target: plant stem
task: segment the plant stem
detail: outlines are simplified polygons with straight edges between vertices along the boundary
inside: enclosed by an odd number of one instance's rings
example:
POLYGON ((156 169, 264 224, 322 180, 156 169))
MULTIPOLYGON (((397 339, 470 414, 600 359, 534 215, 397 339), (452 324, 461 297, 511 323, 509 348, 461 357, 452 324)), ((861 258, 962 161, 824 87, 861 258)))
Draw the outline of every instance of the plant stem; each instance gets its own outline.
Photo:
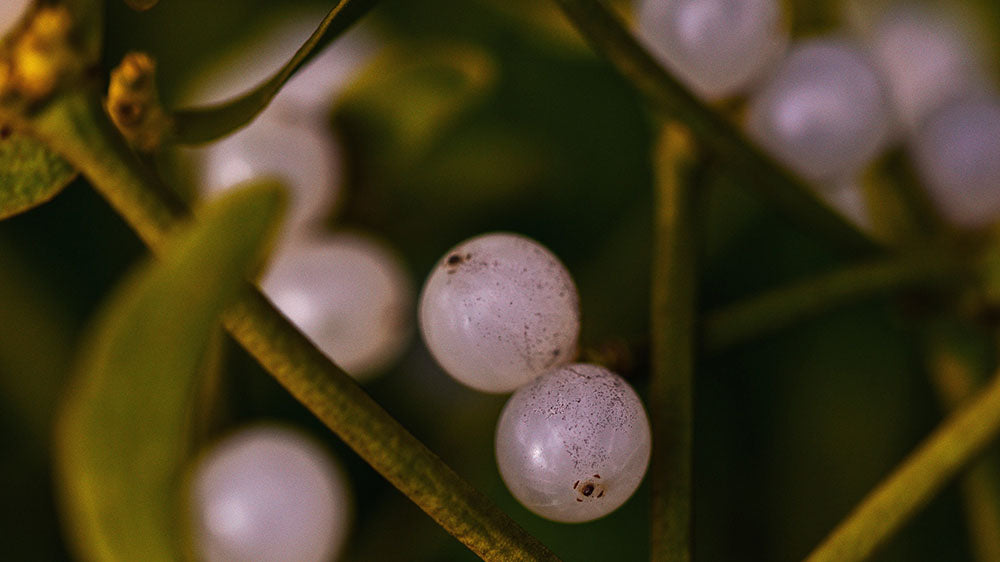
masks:
POLYGON ((670 117, 686 125, 700 142, 737 171, 750 183, 794 220, 811 231, 818 230, 847 248, 855 250, 873 250, 877 244, 815 197, 805 185, 753 145, 729 122, 701 102, 684 86, 667 72, 636 40, 617 17, 598 0, 557 0, 566 14, 597 52, 601 53, 654 104, 670 117))
POLYGON ((782 329, 802 320, 846 303, 904 288, 932 287, 961 282, 968 274, 971 267, 968 260, 949 247, 941 247, 853 265, 836 271, 770 291, 707 314, 703 321, 703 346, 708 351, 717 351, 782 329))
MULTIPOLYGON (((969 538, 977 560, 984 562, 1000 560, 1000 459, 995 448, 967 471, 960 482, 969 530, 969 538)), ((940 331, 932 336, 924 347, 928 350, 928 369, 937 394, 943 406, 950 410, 956 410, 971 397, 980 386, 987 371, 982 361, 960 350, 968 344, 968 335, 940 331)))
POLYGON ((652 282, 651 323, 652 333, 652 377, 649 401, 652 423, 653 445, 651 473, 652 496, 651 561, 691 561, 692 418, 693 414, 694 329, 697 238, 695 179, 697 165, 694 145, 687 128, 676 124, 667 124, 655 151, 656 187, 656 208, 652 282))
MULTIPOLYGON (((344 371, 331 362, 248 282, 237 305, 224 314, 223 323, 236 340, 318 418, 375 469, 467 547, 485 560, 557 560, 554 554, 501 511, 489 499, 466 482, 387 413, 344 371)), ((34 133, 81 171, 154 251, 160 249, 171 225, 188 214, 180 203, 171 203, 114 130, 95 96, 73 94, 56 101, 32 122, 34 133)))
POLYGON ((929 437, 841 523, 807 559, 808 562, 851 562, 867 559, 895 533, 913 515, 966 466, 977 458, 1000 433, 1000 375, 996 375, 981 393, 952 415, 929 437))

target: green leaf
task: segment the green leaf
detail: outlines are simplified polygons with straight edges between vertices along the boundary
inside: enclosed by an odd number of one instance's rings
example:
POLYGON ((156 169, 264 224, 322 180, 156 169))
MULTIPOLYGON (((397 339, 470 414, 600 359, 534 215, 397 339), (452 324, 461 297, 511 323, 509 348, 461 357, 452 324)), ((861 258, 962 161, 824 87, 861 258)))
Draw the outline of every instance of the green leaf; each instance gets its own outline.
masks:
POLYGON ((160 261, 145 265, 120 288, 96 322, 91 340, 85 345, 76 375, 63 406, 57 429, 57 466, 64 511, 83 560, 175 560, 181 557, 178 523, 180 467, 187 458, 192 439, 191 420, 201 369, 221 312, 236 299, 245 276, 261 255, 262 242, 274 231, 274 219, 281 204, 281 191, 271 184, 236 191, 207 207, 198 224, 182 229, 168 241, 160 261))
POLYGON ((183 144, 199 144, 206 143, 224 136, 247 124, 262 111, 299 68, 369 11, 375 4, 375 0, 340 0, 334 8, 330 11, 310 37, 285 65, 267 80, 241 96, 220 104, 207 107, 183 109, 174 113, 176 142, 183 144))
POLYGON ((47 201, 60 192, 76 175, 75 170, 63 159, 51 151, 41 142, 14 131, 8 136, 0 140, 0 220, 25 211, 47 201))

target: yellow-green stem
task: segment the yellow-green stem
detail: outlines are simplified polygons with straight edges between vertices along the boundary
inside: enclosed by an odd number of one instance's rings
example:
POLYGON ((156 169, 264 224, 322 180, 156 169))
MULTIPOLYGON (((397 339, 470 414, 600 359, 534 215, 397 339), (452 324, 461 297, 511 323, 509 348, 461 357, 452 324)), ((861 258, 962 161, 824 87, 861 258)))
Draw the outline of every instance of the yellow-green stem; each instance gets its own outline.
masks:
MULTIPOLYGON (((1000 561, 1000 458, 995 446, 984 458, 970 468, 959 482, 966 513, 970 544, 977 560, 981 562, 1000 561)), ((961 350, 968 340, 968 334, 940 330, 924 345, 928 352, 928 369, 932 383, 943 406, 949 410, 957 409, 972 396, 981 385, 987 371, 982 361, 961 350)))
POLYGON ((652 330, 652 377, 649 401, 653 434, 653 449, 651 471, 652 494, 651 559, 658 562, 687 562, 691 560, 692 534, 691 522, 693 381, 694 365, 694 317, 695 311, 697 234, 695 181, 696 165, 695 147, 687 129, 683 125, 669 124, 664 129, 654 154, 656 177, 655 235, 652 274, 651 326, 652 330))
POLYGON ((980 455, 1000 434, 1000 375, 996 375, 981 393, 952 415, 929 437, 840 524, 807 558, 807 562, 853 562, 867 559, 892 536, 937 493, 980 455))
MULTIPOLYGON (((237 341, 269 371, 284 387, 376 470, 467 547, 485 560, 557 560, 556 556, 452 470, 367 395, 348 374, 331 362, 248 282, 237 305, 225 314, 222 322, 237 341)), ((154 251, 160 248, 171 225, 188 214, 179 203, 168 203, 165 193, 129 150, 110 123, 95 95, 71 94, 54 102, 45 112, 26 124, 43 141, 74 165, 111 204, 154 251)))

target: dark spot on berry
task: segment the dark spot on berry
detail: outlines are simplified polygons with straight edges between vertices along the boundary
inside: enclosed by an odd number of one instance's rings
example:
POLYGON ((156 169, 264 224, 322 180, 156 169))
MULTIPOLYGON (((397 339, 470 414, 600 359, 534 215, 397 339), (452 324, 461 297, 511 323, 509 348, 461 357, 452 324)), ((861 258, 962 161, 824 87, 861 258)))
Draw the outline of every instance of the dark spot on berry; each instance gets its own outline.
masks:
POLYGON ((594 485, 588 483, 582 488, 580 493, 585 496, 588 497, 593 494, 594 490, 594 485))
POLYGON ((595 479, 596 478, 600 478, 600 475, 598 474, 594 474, 595 479))
POLYGON ((604 493, 605 493, 604 490, 601 490, 599 494, 595 497, 599 498, 603 497, 604 493))
POLYGON ((576 501, 580 502, 584 501, 582 499, 578 498, 577 497, 576 501))
POLYGON ((576 489, 579 484, 580 481, 578 480, 574 483, 573 488, 574 489, 576 489))
POLYGON ((460 264, 463 260, 463 256, 456 254, 451 254, 447 259, 447 265, 454 266, 460 264))

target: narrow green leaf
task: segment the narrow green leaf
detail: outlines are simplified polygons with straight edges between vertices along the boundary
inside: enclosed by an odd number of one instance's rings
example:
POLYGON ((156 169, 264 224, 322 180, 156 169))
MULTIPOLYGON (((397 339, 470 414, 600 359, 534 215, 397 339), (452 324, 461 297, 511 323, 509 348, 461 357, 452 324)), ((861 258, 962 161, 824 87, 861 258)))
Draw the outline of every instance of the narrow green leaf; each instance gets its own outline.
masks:
POLYGON ((60 192, 76 175, 75 170, 63 159, 51 151, 41 142, 17 132, 12 132, 8 137, 0 139, 0 220, 25 211, 47 201, 60 192))
POLYGON ((83 353, 57 424, 57 459, 60 490, 69 524, 83 560, 177 560, 179 551, 177 522, 179 466, 186 460, 191 440, 190 420, 197 391, 198 375, 221 312, 237 298, 246 273, 257 261, 263 241, 273 230, 274 218, 281 203, 281 192, 270 184, 239 190, 206 208, 197 225, 184 229, 169 239, 161 260, 144 266, 125 283, 103 312, 83 353))
POLYGON ((183 109, 174 112, 176 142, 183 144, 203 144, 224 136, 247 124, 262 111, 299 68, 369 11, 375 4, 375 0, 340 0, 328 14, 309 38, 283 67, 268 79, 243 95, 223 103, 207 107, 183 109))

